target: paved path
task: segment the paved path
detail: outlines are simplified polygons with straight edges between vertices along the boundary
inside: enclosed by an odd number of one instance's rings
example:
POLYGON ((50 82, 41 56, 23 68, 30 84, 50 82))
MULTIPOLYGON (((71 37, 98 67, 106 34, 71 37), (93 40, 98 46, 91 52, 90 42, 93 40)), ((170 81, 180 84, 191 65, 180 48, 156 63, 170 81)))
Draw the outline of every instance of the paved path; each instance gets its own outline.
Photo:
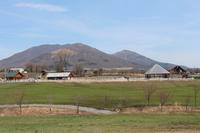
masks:
MULTIPOLYGON (((68 109, 72 109, 76 110, 77 108, 77 106, 71 105, 57 105, 41 104, 23 104, 22 107, 42 107, 40 108, 44 107, 49 108, 49 107, 53 108, 68 109)), ((116 114, 116 112, 114 112, 107 110, 100 110, 95 108, 85 107, 79 106, 79 110, 82 111, 83 111, 95 114, 102 114, 107 115, 116 114)), ((0 108, 12 108, 19 107, 18 105, 0 105, 0 108)))

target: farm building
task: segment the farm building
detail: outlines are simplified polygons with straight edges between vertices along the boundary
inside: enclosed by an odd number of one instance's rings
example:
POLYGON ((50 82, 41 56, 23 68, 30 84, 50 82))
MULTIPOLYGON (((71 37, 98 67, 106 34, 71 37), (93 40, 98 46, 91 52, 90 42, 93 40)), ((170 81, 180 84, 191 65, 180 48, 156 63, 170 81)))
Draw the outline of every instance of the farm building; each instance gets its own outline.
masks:
POLYGON ((23 73, 25 71, 24 68, 10 68, 10 71, 17 71, 21 73, 23 73))
POLYGON ((24 75, 18 71, 8 71, 7 73, 6 71, 5 77, 6 75, 6 80, 19 80, 24 78, 24 75))
POLYGON ((189 76, 189 72, 188 72, 183 68, 180 66, 177 66, 173 67, 170 71, 169 69, 171 76, 171 77, 182 78, 188 78, 189 76))
POLYGON ((184 69, 180 66, 177 66, 173 67, 170 71, 170 73, 177 74, 181 74, 186 73, 186 70, 184 69))
POLYGON ((145 73, 145 77, 148 78, 169 78, 170 74, 168 71, 159 65, 157 64, 154 65, 154 66, 145 73))
POLYGON ((70 72, 64 72, 60 73, 47 73, 46 78, 49 80, 58 80, 71 79, 72 75, 70 72))

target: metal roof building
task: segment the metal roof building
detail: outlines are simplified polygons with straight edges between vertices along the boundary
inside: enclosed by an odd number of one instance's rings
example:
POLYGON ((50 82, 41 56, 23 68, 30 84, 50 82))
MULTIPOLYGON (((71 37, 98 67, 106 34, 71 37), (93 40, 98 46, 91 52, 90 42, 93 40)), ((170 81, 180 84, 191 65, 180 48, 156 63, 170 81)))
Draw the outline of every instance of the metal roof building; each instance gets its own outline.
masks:
POLYGON ((159 65, 157 64, 154 65, 154 66, 145 73, 145 77, 148 78, 169 78, 170 74, 170 72, 169 72, 165 69, 159 65))
POLYGON ((5 78, 8 80, 19 80, 25 77, 24 76, 22 73, 21 73, 17 71, 10 71, 5 73, 5 78))
POLYGON ((63 72, 61 73, 47 73, 46 78, 51 80, 55 80, 66 79, 70 78, 71 74, 70 72, 63 72))

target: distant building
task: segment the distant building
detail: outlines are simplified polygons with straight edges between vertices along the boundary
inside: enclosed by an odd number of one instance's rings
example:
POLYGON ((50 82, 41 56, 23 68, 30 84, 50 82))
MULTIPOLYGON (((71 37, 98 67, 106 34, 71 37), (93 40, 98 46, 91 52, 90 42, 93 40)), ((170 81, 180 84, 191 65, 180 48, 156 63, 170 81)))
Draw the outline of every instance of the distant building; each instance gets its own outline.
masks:
POLYGON ((25 71, 24 68, 10 68, 10 71, 17 71, 21 73, 23 73, 25 71))
POLYGON ((187 72, 187 71, 180 66, 177 66, 173 67, 170 71, 170 73, 175 74, 183 74, 187 72))
POLYGON ((17 71, 8 71, 8 73, 7 71, 5 75, 6 79, 7 80, 19 80, 24 78, 24 76, 21 72, 17 71))
POLYGON ((145 77, 148 78, 169 78, 170 76, 170 72, 169 72, 165 69, 159 65, 157 64, 154 65, 154 66, 145 73, 145 77))
POLYGON ((188 72, 183 68, 180 66, 176 66, 169 70, 170 72, 171 77, 182 78, 188 78, 189 76, 189 72, 188 72))
POLYGON ((64 80, 71 79, 72 75, 70 72, 64 72, 60 73, 47 73, 46 78, 49 80, 64 80))
POLYGON ((123 76, 132 75, 136 73, 143 73, 140 71, 135 70, 133 67, 120 67, 118 68, 85 68, 83 69, 85 77, 86 76, 123 76))

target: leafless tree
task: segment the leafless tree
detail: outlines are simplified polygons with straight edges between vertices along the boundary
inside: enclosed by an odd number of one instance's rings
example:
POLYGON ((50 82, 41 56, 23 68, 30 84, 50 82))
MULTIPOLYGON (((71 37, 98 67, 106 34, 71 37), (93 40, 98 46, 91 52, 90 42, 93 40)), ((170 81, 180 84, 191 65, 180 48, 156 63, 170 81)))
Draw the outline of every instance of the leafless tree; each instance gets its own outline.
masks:
POLYGON ((119 97, 119 101, 117 105, 116 106, 116 110, 120 112, 126 107, 127 103, 127 102, 126 98, 121 97, 120 99, 119 97))
POLYGON ((17 91, 15 94, 15 99, 16 97, 15 101, 16 99, 16 104, 18 105, 20 112, 20 116, 22 113, 22 106, 24 98, 24 92, 20 91, 17 91))
POLYGON ((153 84, 149 84, 151 85, 145 86, 144 91, 144 95, 146 102, 147 100, 147 105, 149 106, 150 105, 150 101, 152 97, 152 96, 156 91, 155 85, 154 87, 153 84))
POLYGON ((76 110, 76 114, 80 114, 80 103, 82 98, 80 96, 76 96, 75 99, 76 110))
POLYGON ((95 76, 102 76, 103 72, 103 69, 101 68, 97 70, 96 70, 93 72, 95 76))
POLYGON ((185 99, 185 111, 187 112, 188 111, 188 107, 190 104, 191 100, 191 96, 187 96, 185 99))
POLYGON ((163 107, 167 102, 169 98, 170 94, 169 92, 164 91, 160 91, 159 96, 160 103, 161 109, 161 113, 163 111, 163 107))
POLYGON ((75 64, 74 71, 75 75, 79 76, 80 77, 84 76, 84 72, 83 67, 81 64, 77 64, 76 66, 75 64))
POLYGON ((25 70, 32 73, 40 73, 42 70, 47 69, 47 66, 43 64, 44 65, 40 64, 41 65, 37 64, 33 64, 30 63, 26 64, 25 69, 25 70))
POLYGON ((65 48, 64 49, 60 49, 53 52, 52 51, 52 56, 57 59, 58 59, 58 71, 64 71, 65 67, 67 67, 69 65, 69 61, 70 57, 74 56, 76 53, 73 51, 69 49, 65 48))
POLYGON ((109 103, 109 96, 104 96, 104 107, 106 107, 109 103))
POLYGON ((194 98, 194 105, 196 108, 197 104, 197 96, 198 98, 199 89, 195 87, 193 88, 194 98))
POLYGON ((48 95, 47 98, 49 106, 49 111, 51 114, 53 101, 53 96, 52 95, 48 95))

